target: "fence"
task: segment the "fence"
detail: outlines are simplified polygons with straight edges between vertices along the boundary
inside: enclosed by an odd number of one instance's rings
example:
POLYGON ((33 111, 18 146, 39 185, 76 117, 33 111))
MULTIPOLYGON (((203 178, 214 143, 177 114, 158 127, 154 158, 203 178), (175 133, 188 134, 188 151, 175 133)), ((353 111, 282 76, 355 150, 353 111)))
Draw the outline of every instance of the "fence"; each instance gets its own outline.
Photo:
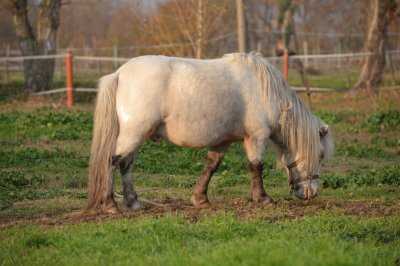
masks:
MULTIPOLYGON (((66 88, 59 88, 49 91, 43 91, 32 94, 35 95, 43 95, 63 92, 67 92, 67 102, 68 106, 74 106, 74 92, 95 92, 95 84, 100 77, 114 71, 121 65, 130 59, 126 57, 118 57, 118 53, 113 57, 102 57, 78 55, 74 56, 70 53, 63 54, 38 56, 18 56, 0 57, 0 69, 3 73, 2 83, 6 84, 11 82, 15 79, 22 80, 23 60, 40 60, 52 58, 56 60, 55 78, 58 80, 65 80, 66 88), (74 89, 74 80, 76 87, 74 89)), ((289 80, 289 84, 296 90, 303 91, 310 85, 312 91, 324 91, 332 89, 340 89, 351 87, 354 83, 361 65, 362 61, 369 53, 347 53, 349 54, 301 55, 277 57, 271 57, 267 58, 273 65, 282 70, 284 77, 289 80), (306 75, 308 82, 304 85, 304 75, 306 75), (326 83, 332 80, 331 84, 326 83), (325 79, 325 83, 320 81, 325 79)), ((397 85, 398 73, 396 66, 400 66, 400 50, 387 52, 387 66, 385 70, 385 85, 389 86, 393 86, 397 85)))

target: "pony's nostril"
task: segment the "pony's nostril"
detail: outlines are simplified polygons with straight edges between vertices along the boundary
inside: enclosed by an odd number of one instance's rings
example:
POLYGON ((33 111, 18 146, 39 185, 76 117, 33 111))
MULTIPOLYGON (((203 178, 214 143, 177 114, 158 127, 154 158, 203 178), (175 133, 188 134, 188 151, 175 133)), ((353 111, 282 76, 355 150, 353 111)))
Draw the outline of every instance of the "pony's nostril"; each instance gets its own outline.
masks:
POLYGON ((310 199, 313 197, 312 189, 308 189, 307 191, 308 193, 307 198, 310 199))
POLYGON ((313 196, 313 190, 310 188, 306 187, 305 189, 304 187, 304 199, 307 200, 311 199, 313 196))

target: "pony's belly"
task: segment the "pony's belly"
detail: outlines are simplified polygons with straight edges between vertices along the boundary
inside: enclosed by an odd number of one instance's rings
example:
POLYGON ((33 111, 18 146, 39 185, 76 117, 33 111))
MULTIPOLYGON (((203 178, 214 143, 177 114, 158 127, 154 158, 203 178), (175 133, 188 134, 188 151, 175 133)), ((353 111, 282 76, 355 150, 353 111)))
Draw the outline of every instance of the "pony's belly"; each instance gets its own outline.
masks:
POLYGON ((176 125, 169 125, 161 124, 151 137, 152 140, 166 139, 178 146, 198 148, 215 146, 224 142, 233 142, 242 140, 244 138, 236 132, 219 131, 212 127, 205 128, 189 127, 180 127, 176 125))

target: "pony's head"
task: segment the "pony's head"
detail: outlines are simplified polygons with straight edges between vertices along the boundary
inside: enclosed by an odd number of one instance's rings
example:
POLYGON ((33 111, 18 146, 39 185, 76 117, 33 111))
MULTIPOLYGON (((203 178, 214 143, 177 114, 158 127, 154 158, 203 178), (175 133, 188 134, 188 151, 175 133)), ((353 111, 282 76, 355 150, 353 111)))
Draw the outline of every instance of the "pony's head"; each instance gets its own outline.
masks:
POLYGON ((265 106, 266 111, 270 116, 270 120, 272 131, 271 139, 278 145, 280 157, 280 161, 286 168, 288 173, 290 186, 295 195, 302 199, 310 199, 318 195, 319 185, 318 179, 321 161, 332 154, 334 145, 332 136, 327 125, 312 113, 303 103, 294 90, 289 87, 279 71, 259 54, 254 52, 249 54, 242 54, 226 55, 236 59, 240 59, 242 63, 254 70, 265 106))
POLYGON ((288 176, 289 184, 292 192, 299 198, 305 200, 312 199, 318 195, 320 188, 319 176, 320 166, 323 160, 331 155, 333 151, 333 139, 327 125, 323 124, 320 127, 318 132, 319 136, 319 152, 313 156, 315 158, 308 158, 311 162, 307 160, 307 156, 302 158, 301 154, 304 154, 304 151, 298 152, 293 152, 287 148, 281 153, 281 163, 285 166, 288 176))

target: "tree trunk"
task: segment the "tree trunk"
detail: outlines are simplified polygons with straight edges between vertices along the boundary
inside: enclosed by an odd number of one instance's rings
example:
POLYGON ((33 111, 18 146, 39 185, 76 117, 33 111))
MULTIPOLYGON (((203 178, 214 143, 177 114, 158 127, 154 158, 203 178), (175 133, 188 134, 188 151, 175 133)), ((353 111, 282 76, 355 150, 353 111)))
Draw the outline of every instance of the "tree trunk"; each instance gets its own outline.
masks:
MULTIPOLYGON (((44 55, 56 54, 56 35, 59 23, 59 11, 61 7, 61 0, 42 0, 39 7, 38 30, 37 36, 34 35, 33 30, 28 18, 28 11, 27 0, 11 0, 13 21, 17 36, 20 44, 20 48, 23 56, 44 55)), ((55 64, 55 59, 38 59, 34 60, 24 60, 24 88, 27 93, 53 89, 52 88, 53 76, 55 64)))
POLYGON ((365 91, 376 95, 379 91, 379 85, 381 84, 383 71, 386 63, 387 35, 387 29, 389 24, 393 18, 397 5, 394 0, 370 0, 369 13, 369 23, 367 36, 364 47, 364 51, 371 54, 366 56, 360 73, 356 83, 349 93, 354 94, 360 91, 365 91))
POLYGON ((277 26, 280 33, 280 36, 277 43, 276 47, 278 55, 282 55, 284 49, 288 49, 290 53, 294 53, 290 49, 290 40, 293 35, 294 21, 293 17, 297 7, 297 0, 278 0, 278 7, 279 13, 277 26))

